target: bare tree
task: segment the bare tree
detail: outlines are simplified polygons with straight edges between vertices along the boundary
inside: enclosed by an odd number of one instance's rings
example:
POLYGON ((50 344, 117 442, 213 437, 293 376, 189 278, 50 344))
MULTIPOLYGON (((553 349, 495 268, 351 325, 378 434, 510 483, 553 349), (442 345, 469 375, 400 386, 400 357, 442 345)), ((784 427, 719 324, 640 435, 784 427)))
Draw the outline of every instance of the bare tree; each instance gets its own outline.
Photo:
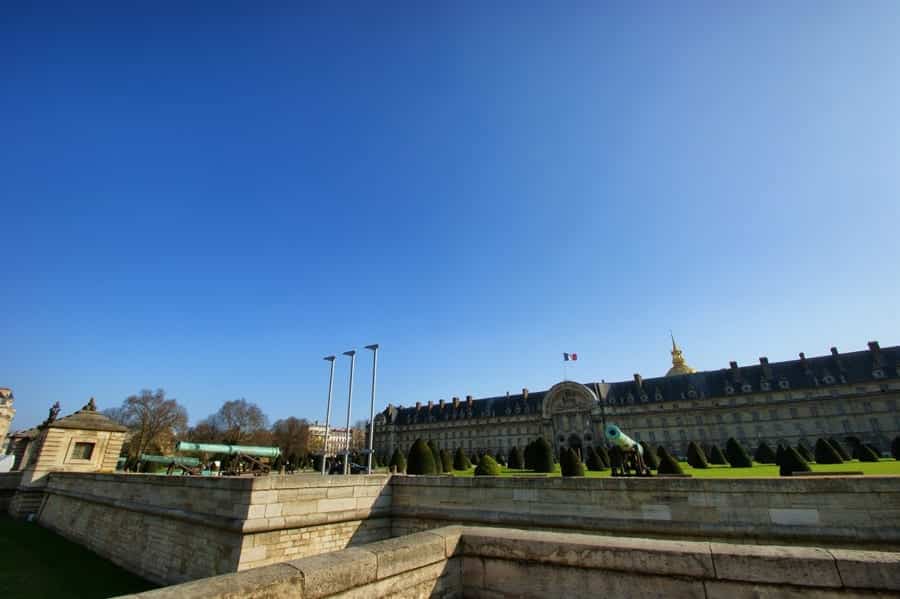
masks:
POLYGON ((167 399, 163 388, 155 391, 143 390, 137 395, 133 395, 125 399, 121 407, 109 409, 103 413, 129 428, 128 454, 130 458, 135 459, 149 450, 163 452, 172 451, 175 437, 186 429, 188 417, 186 409, 178 403, 176 399, 167 399))
POLYGON ((275 422, 272 428, 272 432, 273 442, 281 448, 282 452, 285 457, 294 456, 297 458, 304 456, 309 452, 309 424, 307 420, 294 417, 289 417, 275 422))
POLYGON ((268 430, 268 418, 256 404, 249 402, 244 398, 225 402, 222 406, 214 415, 210 416, 207 420, 210 425, 222 433, 222 440, 227 443, 236 444, 251 442, 263 443, 271 441, 268 430))

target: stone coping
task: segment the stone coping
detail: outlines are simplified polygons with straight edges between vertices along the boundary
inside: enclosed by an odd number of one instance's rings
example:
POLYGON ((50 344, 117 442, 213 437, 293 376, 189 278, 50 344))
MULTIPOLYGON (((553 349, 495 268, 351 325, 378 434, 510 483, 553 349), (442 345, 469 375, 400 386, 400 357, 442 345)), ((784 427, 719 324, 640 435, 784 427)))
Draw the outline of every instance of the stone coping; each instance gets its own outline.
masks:
MULTIPOLYGON (((600 570, 636 575, 673 577, 709 585, 742 585, 742 589, 789 591, 796 593, 823 592, 847 595, 875 592, 900 593, 900 553, 775 546, 755 546, 689 541, 674 541, 480 527, 451 526, 284 563, 186 583, 130 596, 134 599, 209 599, 229 597, 327 597, 414 572, 427 566, 444 563, 453 558, 475 559, 481 563, 499 560, 561 568, 600 570)), ((483 589, 485 568, 473 568, 461 584, 483 589)))
POLYGON ((152 484, 156 486, 208 488, 236 490, 274 490, 328 486, 346 486, 377 485, 387 483, 391 475, 387 474, 359 475, 330 475, 325 477, 315 473, 294 474, 281 476, 277 474, 257 477, 247 476, 171 476, 156 474, 115 472, 99 473, 51 472, 48 476, 51 480, 55 477, 61 480, 90 480, 119 483, 124 482, 139 484, 152 484))

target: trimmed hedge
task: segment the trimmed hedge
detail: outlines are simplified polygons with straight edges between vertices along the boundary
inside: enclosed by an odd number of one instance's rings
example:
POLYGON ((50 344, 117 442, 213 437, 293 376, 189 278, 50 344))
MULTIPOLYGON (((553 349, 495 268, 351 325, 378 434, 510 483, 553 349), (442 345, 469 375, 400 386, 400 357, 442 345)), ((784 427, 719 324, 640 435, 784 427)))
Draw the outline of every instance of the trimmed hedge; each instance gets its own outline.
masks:
POLYGON ((507 467, 513 469, 525 469, 524 458, 520 449, 516 446, 512 447, 509 452, 507 467))
POLYGON ((879 461, 879 456, 877 452, 871 445, 865 444, 861 444, 858 449, 859 461, 864 462, 875 462, 879 461))
POLYGON ((799 454, 808 462, 814 461, 814 457, 812 453, 803 443, 798 443, 796 448, 799 454))
POLYGON ((776 458, 775 463, 780 466, 781 466, 784 460, 785 449, 786 450, 785 446, 779 443, 776 450, 776 458))
POLYGON ((399 448, 395 448, 395 449, 389 462, 389 467, 391 471, 395 470, 399 473, 405 473, 407 467, 406 460, 403 454, 399 448))
POLYGON ((561 473, 563 477, 583 477, 585 473, 585 469, 576 451, 570 447, 562 451, 560 459, 561 473))
POLYGON ((440 451, 440 455, 442 470, 443 473, 451 473, 453 469, 453 460, 448 450, 444 449, 440 451))
POLYGON ((602 471, 608 469, 607 465, 603 463, 602 459, 593 446, 588 446, 587 450, 586 465, 589 470, 594 471, 602 471))
POLYGON ((658 469, 659 465, 659 461, 657 453, 645 442, 641 440, 640 444, 643 449, 643 453, 642 456, 645 463, 649 469, 654 470, 658 469))
POLYGON ((846 450, 840 442, 836 439, 832 437, 827 439, 827 441, 835 450, 844 461, 849 461, 851 458, 851 456, 846 450))
POLYGON ((499 476, 501 472, 501 469, 498 463, 488 454, 484 454, 480 459, 479 463, 475 470, 475 476, 499 476))
POLYGON ((407 473, 418 475, 432 475, 437 474, 437 468, 432 451, 424 440, 418 437, 411 447, 407 459, 407 473))
POLYGON ((747 468, 752 467, 752 460, 743 446, 735 439, 732 437, 727 440, 725 454, 726 458, 732 467, 739 468, 747 468))
POLYGON ((456 470, 468 470, 472 465, 469 459, 463 451, 461 447, 458 447, 454 455, 453 464, 453 468, 456 470))
POLYGON ((790 476, 794 473, 799 472, 811 472, 810 466, 795 448, 788 446, 783 451, 781 462, 779 465, 779 472, 781 476, 790 476))
POLYGON ((658 474, 685 474, 677 460, 668 453, 664 447, 660 446, 658 449, 659 459, 658 474))
POLYGON ((554 467, 553 452, 548 442, 543 437, 539 437, 534 443, 533 456, 534 461, 532 468, 535 472, 541 472, 548 473, 554 471, 554 467))
POLYGON ((763 441, 759 445, 754 455, 754 461, 764 464, 772 464, 776 462, 776 457, 775 453, 768 444, 763 441))
POLYGON ((900 460, 900 436, 896 436, 891 445, 891 455, 896 459, 900 460))
POLYGON ((596 452, 605 470, 611 467, 611 462, 609 454, 607 449, 604 445, 600 445, 596 447, 596 452))
POLYGON ((843 460, 835 448, 824 439, 819 437, 816 442, 814 447, 815 457, 815 461, 820 464, 836 464, 843 463, 843 460))
POLYGON ((430 440, 427 443, 432 455, 435 466, 435 473, 440 475, 442 468, 442 462, 439 451, 434 441, 430 440))
POLYGON ((693 441, 688 444, 687 459, 688 462, 693 468, 704 469, 709 467, 707 459, 702 449, 696 442, 693 441))
POLYGON ((717 445, 713 445, 711 450, 709 453, 709 463, 717 465, 724 465, 729 464, 725 455, 717 445))

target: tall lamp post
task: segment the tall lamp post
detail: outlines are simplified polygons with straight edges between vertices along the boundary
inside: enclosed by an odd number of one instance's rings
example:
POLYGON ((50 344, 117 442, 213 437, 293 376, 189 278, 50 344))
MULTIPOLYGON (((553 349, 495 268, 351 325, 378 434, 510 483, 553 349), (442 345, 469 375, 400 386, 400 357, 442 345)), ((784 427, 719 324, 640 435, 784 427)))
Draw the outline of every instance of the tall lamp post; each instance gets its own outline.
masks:
POLYGON ((336 356, 331 355, 323 359, 330 362, 330 373, 326 414, 324 435, 322 453, 322 463, 321 472, 324 477, 326 473, 327 449, 328 445, 329 427, 331 413, 332 397, 336 356))
POLYGON ((344 461, 344 475, 350 474, 349 462, 350 456, 350 426, 352 401, 353 379, 354 375, 356 350, 350 350, 343 353, 343 355, 349 356, 351 361, 349 381, 348 400, 346 424, 346 431, 344 461))
POLYGON ((374 419, 375 401, 376 385, 377 359, 379 344, 367 345, 366 349, 373 351, 373 365, 372 374, 371 397, 370 409, 369 430, 368 454, 367 469, 367 474, 372 474, 373 455, 374 447, 374 419))

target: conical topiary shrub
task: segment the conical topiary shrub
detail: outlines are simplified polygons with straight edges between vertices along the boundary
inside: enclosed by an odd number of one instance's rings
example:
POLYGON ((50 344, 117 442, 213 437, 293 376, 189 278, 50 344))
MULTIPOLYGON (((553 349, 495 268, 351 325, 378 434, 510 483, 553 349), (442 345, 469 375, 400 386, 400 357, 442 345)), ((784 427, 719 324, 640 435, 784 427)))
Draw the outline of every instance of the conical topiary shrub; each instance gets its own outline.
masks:
POLYGON ((567 477, 571 477, 584 476, 584 466, 580 460, 575 450, 571 448, 562 450, 560 459, 561 475, 567 477))
POLYGON ((534 441, 529 441, 531 442, 527 443, 523 451, 524 465, 525 469, 533 469, 534 459, 534 441))
POLYGON ((848 461, 852 459, 850 454, 846 450, 840 442, 835 438, 832 437, 827 439, 827 442, 831 445, 844 461, 848 461))
POLYGON ((664 447, 660 446, 658 449, 659 465, 657 470, 659 474, 671 474, 680 475, 684 473, 678 461, 668 453, 664 447))
POLYGON ((757 462, 763 464, 771 464, 775 463, 775 453, 767 443, 763 440, 758 446, 753 459, 757 462))
POLYGON ((657 451, 655 450, 644 441, 640 441, 639 444, 643 449, 642 458, 647 467, 652 470, 656 470, 659 465, 659 461, 657 451))
POLYGON ((461 447, 458 447, 454 455, 453 464, 453 469, 462 471, 467 470, 471 467, 471 463, 466 455, 463 451, 461 447))
POLYGON ((522 469, 525 467, 524 462, 524 458, 520 449, 515 445, 509 452, 507 466, 511 469, 522 469))
POLYGON ((553 452, 548 442, 543 437, 539 437, 535 442, 535 446, 533 452, 534 463, 532 469, 536 472, 541 472, 548 473, 554 471, 553 452))
POLYGON ((795 448, 789 446, 784 448, 779 466, 779 471, 781 476, 790 476, 794 473, 811 471, 810 466, 795 448))
POLYGON ((415 441, 410 449, 407 459, 407 473, 418 475, 433 475, 437 473, 437 465, 435 464, 434 455, 426 442, 420 438, 415 441))
POLYGON ((406 460, 403 454, 399 448, 395 448, 395 449, 389 462, 389 470, 399 473, 406 473, 406 460))
POLYGON ((451 473, 453 469, 453 460, 448 450, 445 449, 440 451, 441 464, 443 473, 451 473))
POLYGON ((786 452, 786 447, 779 443, 776 450, 776 458, 775 463, 780 466, 781 466, 784 460, 785 450, 786 452))
POLYGON ((586 463, 587 468, 592 471, 602 471, 608 469, 608 466, 603 463, 602 459, 596 450, 592 446, 588 446, 587 452, 586 463))
POLYGON ((816 442, 814 449, 815 457, 815 461, 820 464, 838 464, 844 462, 833 446, 824 439, 819 437, 816 442))
POLYGON ((486 453, 481 457, 478 465, 475 470, 475 476, 499 476, 501 473, 501 469, 499 465, 490 455, 486 453))
POLYGON ((442 468, 442 464, 439 451, 436 444, 433 440, 429 440, 427 444, 432 454, 433 459, 435 466, 435 473, 440 474, 442 468))
POLYGON ((801 442, 797 444, 796 448, 799 454, 803 457, 805 461, 810 462, 814 461, 814 457, 811 451, 801 442))
POLYGON ((693 468, 704 469, 709 467, 707 459, 703 451, 696 442, 691 441, 689 444, 687 454, 687 461, 693 468))
POLYGON ((728 464, 727 458, 724 453, 717 445, 713 445, 711 450, 709 453, 709 463, 717 465, 724 465, 728 464))
POLYGON ((891 446, 891 454, 894 459, 900 460, 900 436, 898 436, 893 439, 891 446))
POLYGON ((728 463, 733 467, 743 468, 746 467, 752 467, 752 461, 746 450, 743 447, 737 440, 732 437, 727 440, 725 454, 728 463))
POLYGON ((859 461, 864 462, 875 462, 879 461, 879 456, 877 452, 873 446, 868 444, 860 444, 858 451, 858 456, 859 461))
POLYGON ((606 469, 610 468, 611 464, 609 453, 606 447, 602 445, 596 446, 596 452, 605 470, 606 469))

